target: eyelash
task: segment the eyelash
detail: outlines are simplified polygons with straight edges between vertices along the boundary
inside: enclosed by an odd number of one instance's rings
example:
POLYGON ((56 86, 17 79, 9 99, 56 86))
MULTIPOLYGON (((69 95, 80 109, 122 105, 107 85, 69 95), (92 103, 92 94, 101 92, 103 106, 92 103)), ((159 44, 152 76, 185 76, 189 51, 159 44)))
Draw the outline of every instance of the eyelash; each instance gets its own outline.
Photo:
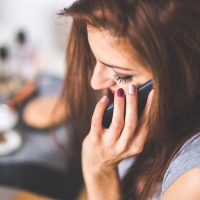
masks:
POLYGON ((132 81, 133 77, 134 76, 129 75, 131 76, 128 76, 120 77, 115 73, 113 76, 116 81, 120 83, 119 84, 121 83, 126 84, 132 81))

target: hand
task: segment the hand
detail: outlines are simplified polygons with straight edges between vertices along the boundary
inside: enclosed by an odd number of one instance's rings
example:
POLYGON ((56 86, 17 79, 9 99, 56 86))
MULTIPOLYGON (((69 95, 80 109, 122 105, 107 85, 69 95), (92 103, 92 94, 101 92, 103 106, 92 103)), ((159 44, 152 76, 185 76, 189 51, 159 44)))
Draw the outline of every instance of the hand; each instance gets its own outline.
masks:
POLYGON ((143 148, 148 132, 148 123, 149 112, 151 104, 153 97, 153 89, 149 94, 146 105, 140 120, 140 122, 138 125, 137 100, 137 88, 131 84, 128 91, 131 91, 126 93, 126 115, 124 121, 124 97, 116 95, 120 92, 116 92, 114 99, 114 108, 112 121, 109 129, 104 129, 102 126, 102 120, 105 109, 109 101, 107 97, 103 97, 97 104, 93 115, 91 125, 91 129, 89 133, 86 137, 83 142, 82 149, 82 165, 84 176, 91 176, 100 174, 105 173, 105 174, 112 173, 115 169, 120 160, 133 156, 142 152, 143 148))

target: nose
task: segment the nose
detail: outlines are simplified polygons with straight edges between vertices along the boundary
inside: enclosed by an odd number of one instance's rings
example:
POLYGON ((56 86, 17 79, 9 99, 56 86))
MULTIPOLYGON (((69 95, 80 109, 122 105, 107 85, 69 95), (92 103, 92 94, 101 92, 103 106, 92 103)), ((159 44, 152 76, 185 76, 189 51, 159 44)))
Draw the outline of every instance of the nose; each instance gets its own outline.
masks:
POLYGON ((115 83, 112 78, 112 74, 110 70, 106 67, 102 65, 100 64, 102 63, 96 63, 96 66, 95 66, 93 74, 91 80, 91 86, 94 90, 98 90, 108 88, 114 85, 115 83))

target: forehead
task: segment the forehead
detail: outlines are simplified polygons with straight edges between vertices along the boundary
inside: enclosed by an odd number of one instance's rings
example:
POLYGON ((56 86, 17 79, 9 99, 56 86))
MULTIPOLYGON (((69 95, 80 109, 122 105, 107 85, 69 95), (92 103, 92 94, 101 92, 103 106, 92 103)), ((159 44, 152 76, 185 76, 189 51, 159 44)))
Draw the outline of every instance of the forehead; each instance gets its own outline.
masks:
POLYGON ((130 45, 125 38, 119 38, 112 35, 109 31, 101 29, 97 29, 93 27, 88 26, 87 28, 88 36, 88 40, 92 51, 97 60, 99 60, 105 63, 116 66, 128 67, 135 71, 136 70, 137 70, 141 67, 136 56, 135 57, 132 49, 130 45))
POLYGON ((128 46, 126 40, 122 38, 118 38, 114 36, 108 31, 100 29, 92 28, 93 27, 89 27, 87 28, 88 34, 88 40, 91 48, 96 58, 102 59, 102 61, 105 61, 112 58, 118 59, 118 61, 123 62, 131 59, 131 58, 128 54, 128 46))
POLYGON ((98 28, 88 25, 87 26, 87 30, 88 34, 90 34, 95 35, 100 37, 104 37, 104 38, 114 42, 119 41, 119 37, 114 36, 111 32, 107 30, 102 28, 98 28))

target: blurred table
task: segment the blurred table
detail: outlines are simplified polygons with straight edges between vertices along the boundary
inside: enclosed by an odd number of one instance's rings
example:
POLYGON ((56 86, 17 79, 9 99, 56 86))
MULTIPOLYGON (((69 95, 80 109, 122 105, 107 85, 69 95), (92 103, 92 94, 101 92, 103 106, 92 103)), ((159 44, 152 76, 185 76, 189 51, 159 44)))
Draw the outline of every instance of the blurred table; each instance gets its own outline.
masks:
MULTIPOLYGON (((24 140, 23 146, 16 152, 7 156, 0 157, 0 185, 23 189, 35 192, 36 193, 53 198, 60 199, 74 200, 79 192, 82 184, 81 164, 80 159, 69 157, 58 147, 48 130, 38 130, 28 127, 21 121, 17 127, 17 128, 24 140)), ((48 94, 50 92, 54 91, 59 92, 62 84, 62 80, 56 77, 48 76, 46 75, 41 78, 41 85, 39 85, 39 96, 48 94)), ((67 132, 72 132, 69 120, 66 125, 59 126, 55 131, 56 137, 60 138, 63 141, 65 141, 67 132)))
POLYGON ((27 192, 25 191, 21 191, 16 189, 5 187, 1 187, 0 185, 0 189, 1 199, 6 200, 50 200, 50 198, 34 194, 34 193, 27 192))

